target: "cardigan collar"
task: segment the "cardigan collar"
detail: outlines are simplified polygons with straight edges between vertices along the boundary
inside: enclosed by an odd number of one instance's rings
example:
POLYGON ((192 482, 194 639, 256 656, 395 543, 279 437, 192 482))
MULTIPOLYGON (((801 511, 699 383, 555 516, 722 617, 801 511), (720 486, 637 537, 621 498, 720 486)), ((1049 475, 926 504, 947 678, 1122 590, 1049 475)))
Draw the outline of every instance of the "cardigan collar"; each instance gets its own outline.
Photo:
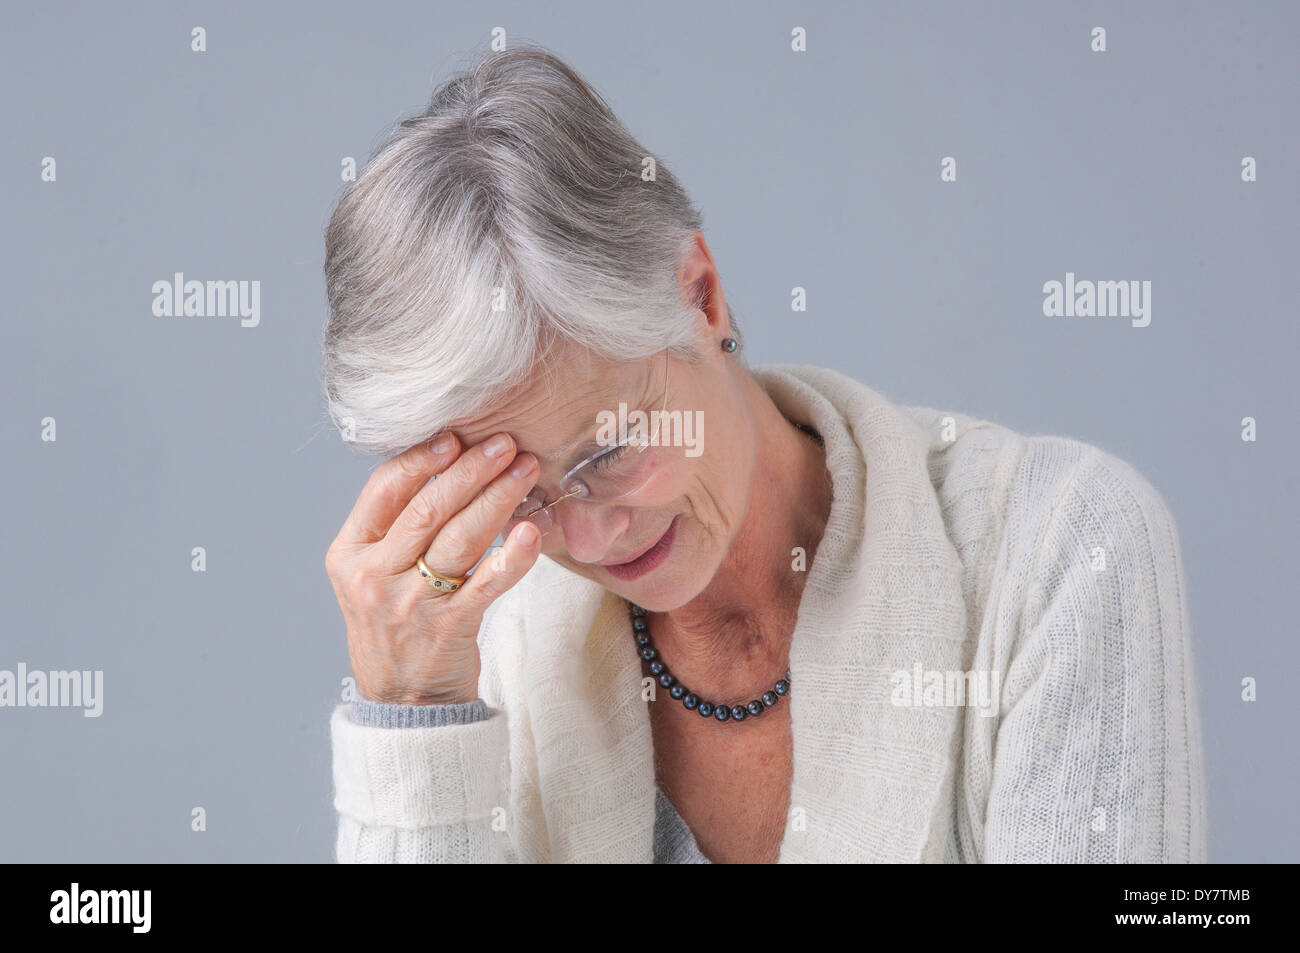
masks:
MULTIPOLYGON (((790 815, 779 862, 911 862, 940 860, 953 825, 951 792, 961 709, 891 705, 894 672, 961 670, 966 627, 960 560, 946 533, 940 505, 929 477, 928 455, 938 439, 881 394, 834 371, 805 366, 766 365, 750 371, 786 417, 815 427, 823 439, 834 492, 830 513, 801 597, 791 649, 793 768, 790 815), (844 836, 866 829, 868 838, 844 836)), ((630 637, 626 605, 620 597, 551 563, 566 579, 553 578, 545 600, 533 601, 527 628, 548 633, 543 645, 529 639, 530 670, 540 677, 542 663, 555 679, 529 678, 530 712, 583 699, 607 736, 592 740, 617 752, 604 799, 607 821, 640 830, 650 859, 655 787, 649 714, 640 698, 641 666, 630 637)), ((575 843, 554 845, 560 857, 601 860, 600 853, 575 843)), ((565 744, 534 713, 532 727, 536 744, 565 744)))

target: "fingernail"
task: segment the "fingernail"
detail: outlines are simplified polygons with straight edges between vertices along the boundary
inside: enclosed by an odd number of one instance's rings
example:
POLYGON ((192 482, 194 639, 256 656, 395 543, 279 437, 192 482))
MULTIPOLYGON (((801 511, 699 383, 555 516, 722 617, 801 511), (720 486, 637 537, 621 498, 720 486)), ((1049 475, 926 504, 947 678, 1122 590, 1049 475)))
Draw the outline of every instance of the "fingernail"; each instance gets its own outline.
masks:
POLYGON ((536 465, 535 459, 531 456, 527 456, 516 460, 512 465, 510 469, 510 473, 517 478, 526 478, 531 474, 536 465))
POLYGON ((553 526, 553 521, 550 509, 544 509, 532 514, 527 517, 527 524, 537 530, 539 534, 545 535, 553 526))
POLYGON ((449 452, 455 443, 455 437, 450 433, 443 433, 433 440, 430 445, 431 449, 434 453, 441 454, 449 452))
POLYGON ((510 438, 504 434, 497 434, 488 440, 484 445, 484 454, 490 458, 495 458, 504 454, 509 448, 511 444, 510 438))
POLYGON ((531 522, 525 522, 517 532, 517 541, 521 544, 526 546, 531 545, 536 542, 540 535, 538 527, 531 522))

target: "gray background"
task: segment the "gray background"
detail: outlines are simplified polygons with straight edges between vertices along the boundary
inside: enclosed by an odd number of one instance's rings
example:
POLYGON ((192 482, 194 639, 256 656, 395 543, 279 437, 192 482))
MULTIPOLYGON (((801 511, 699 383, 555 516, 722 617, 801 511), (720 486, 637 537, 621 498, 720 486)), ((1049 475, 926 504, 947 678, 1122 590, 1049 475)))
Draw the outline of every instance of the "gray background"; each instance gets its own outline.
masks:
POLYGON ((105 714, 94 720, 68 709, 0 709, 0 861, 332 861, 334 836, 327 717, 349 672, 342 622, 322 557, 376 459, 353 454, 324 418, 318 367, 324 313, 322 232, 348 155, 363 163, 393 120, 422 107, 434 85, 489 41, 491 28, 553 48, 603 92, 636 135, 681 177, 696 199, 751 361, 813 363, 845 371, 897 401, 975 414, 1029 433, 1066 433, 1122 456, 1150 478, 1177 516, 1189 580, 1209 779, 1212 860, 1298 860, 1296 424, 1297 10, 1295 3, 828 3, 494 4, 40 4, 9 9, 2 39, 5 323, 1 668, 104 669, 105 714), (1139 330, 1123 319, 1045 319, 1041 285, 1070 271, 1080 278, 1152 280, 1153 323, 1139 330), (262 320, 154 318, 151 285, 178 270, 192 278, 262 281, 262 320), (790 314, 790 288, 808 288, 808 314, 790 314), (958 159, 958 183, 938 182, 939 159, 958 159), (1109 53, 1090 52, 1090 28, 1107 27, 1109 53), (1257 417, 1259 442, 1241 442, 1240 419, 1257 417), (794 25, 808 29, 808 53, 789 51, 794 25), (1259 182, 1239 180, 1244 155, 1257 157, 1259 182), (1259 679, 1259 701, 1240 701, 1242 677, 1259 679), (192 26, 207 28, 208 52, 190 52, 192 26), (39 181, 44 155, 58 159, 58 182, 39 181), (190 571, 193 546, 207 547, 208 572, 190 571), (208 831, 190 832, 192 806, 207 809, 208 831), (57 443, 39 440, 43 417, 58 419, 57 443))

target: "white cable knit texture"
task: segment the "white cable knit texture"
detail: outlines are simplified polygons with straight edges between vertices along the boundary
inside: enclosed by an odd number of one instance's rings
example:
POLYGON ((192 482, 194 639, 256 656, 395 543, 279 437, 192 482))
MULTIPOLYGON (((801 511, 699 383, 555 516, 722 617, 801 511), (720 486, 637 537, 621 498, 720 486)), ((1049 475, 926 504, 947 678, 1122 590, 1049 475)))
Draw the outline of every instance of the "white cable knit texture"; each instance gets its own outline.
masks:
MULTIPOLYGON (((1130 465, 1099 449, 1066 437, 1028 436, 961 414, 893 404, 872 389, 830 370, 774 364, 752 371, 787 417, 814 425, 823 437, 835 495, 825 533, 809 571, 791 650, 793 745, 791 816, 780 852, 780 862, 1202 862, 1206 851, 1204 772, 1183 568, 1174 521, 1159 494, 1130 465), (996 673, 1002 687, 994 718, 966 705, 896 705, 894 673, 916 671, 996 673)), ((339 862, 652 862, 655 795, 652 737, 624 601, 545 558, 491 610, 479 637, 484 663, 479 688, 492 717, 472 724, 396 729, 356 725, 342 704, 331 715, 339 862)))

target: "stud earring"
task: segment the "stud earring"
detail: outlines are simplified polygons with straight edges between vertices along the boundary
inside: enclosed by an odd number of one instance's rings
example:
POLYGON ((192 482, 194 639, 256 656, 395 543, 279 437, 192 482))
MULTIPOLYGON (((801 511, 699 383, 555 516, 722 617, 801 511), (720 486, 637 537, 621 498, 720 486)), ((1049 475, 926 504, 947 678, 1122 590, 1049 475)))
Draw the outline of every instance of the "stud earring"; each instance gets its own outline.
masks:
POLYGON ((733 337, 727 337, 722 340, 721 345, 721 349, 726 352, 731 353, 736 351, 738 347, 738 343, 733 337))

